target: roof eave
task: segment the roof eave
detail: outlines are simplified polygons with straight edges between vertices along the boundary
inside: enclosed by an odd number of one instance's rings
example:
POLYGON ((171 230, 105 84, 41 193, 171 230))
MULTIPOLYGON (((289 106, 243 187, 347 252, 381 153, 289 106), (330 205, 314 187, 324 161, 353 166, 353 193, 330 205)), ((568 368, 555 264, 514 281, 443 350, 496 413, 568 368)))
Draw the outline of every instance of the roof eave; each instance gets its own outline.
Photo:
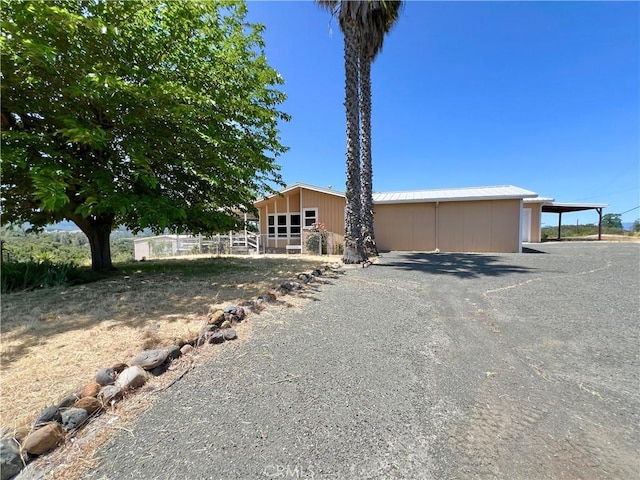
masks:
POLYGON ((536 196, 535 194, 532 195, 524 194, 522 195, 504 195, 482 196, 456 197, 443 197, 423 199, 410 199, 388 200, 374 200, 373 204, 397 204, 420 203, 452 202, 473 201, 511 200, 522 200, 526 198, 532 198, 536 196))

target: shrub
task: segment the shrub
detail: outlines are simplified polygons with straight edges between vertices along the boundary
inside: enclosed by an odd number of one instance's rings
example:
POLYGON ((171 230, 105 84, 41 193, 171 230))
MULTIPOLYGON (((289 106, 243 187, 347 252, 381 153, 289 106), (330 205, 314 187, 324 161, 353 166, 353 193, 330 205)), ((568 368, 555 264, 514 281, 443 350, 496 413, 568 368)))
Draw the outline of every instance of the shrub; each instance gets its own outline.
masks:
POLYGON ((2 293, 7 293, 19 291, 32 290, 48 287, 78 283, 83 282, 83 274, 77 266, 73 263, 65 263, 55 264, 48 260, 39 261, 15 262, 17 263, 7 262, 3 263, 0 273, 0 285, 2 293))
POLYGON ((306 247, 308 252, 314 253, 316 254, 320 253, 320 245, 322 248, 322 254, 327 254, 327 246, 328 248, 327 239, 327 232, 324 224, 320 223, 315 223, 310 227, 310 232, 305 242, 306 247))

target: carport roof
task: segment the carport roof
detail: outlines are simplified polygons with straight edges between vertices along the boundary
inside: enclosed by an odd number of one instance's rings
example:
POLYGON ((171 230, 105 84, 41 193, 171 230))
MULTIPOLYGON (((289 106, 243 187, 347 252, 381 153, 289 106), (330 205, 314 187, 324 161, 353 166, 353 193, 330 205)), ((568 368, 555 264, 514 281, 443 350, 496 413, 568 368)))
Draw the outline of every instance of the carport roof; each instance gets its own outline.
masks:
POLYGON ((542 204, 542 212, 549 213, 561 213, 581 211, 590 210, 594 209, 597 210, 606 208, 610 205, 606 204, 584 203, 575 203, 553 202, 542 204))
POLYGON ((537 193, 514 186, 508 185, 506 186, 498 186, 444 189, 405 191, 394 192, 374 193, 373 198, 375 204, 408 203, 424 202, 490 200, 520 199, 537 197, 537 193))

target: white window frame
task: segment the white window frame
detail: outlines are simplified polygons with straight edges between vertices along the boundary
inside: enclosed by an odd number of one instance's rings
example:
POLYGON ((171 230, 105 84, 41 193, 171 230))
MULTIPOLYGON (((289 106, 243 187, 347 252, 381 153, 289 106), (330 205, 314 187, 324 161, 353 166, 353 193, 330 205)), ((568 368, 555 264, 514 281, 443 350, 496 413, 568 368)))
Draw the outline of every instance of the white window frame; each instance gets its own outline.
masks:
POLYGON ((307 230, 312 228, 312 225, 317 223, 318 223, 318 208, 316 207, 309 207, 307 208, 303 208, 301 220, 303 229, 307 230), (311 225, 307 225, 307 212, 311 212, 312 210, 314 213, 314 219, 311 225))
POLYGON ((301 238, 301 231, 298 233, 292 233, 292 228, 301 228, 301 223, 293 224, 291 220, 292 215, 300 217, 300 222, 302 222, 302 215, 298 212, 290 212, 288 213, 275 213, 267 215, 267 235, 269 239, 278 239, 301 238), (279 223, 283 216, 286 223, 279 223), (284 228, 286 232, 280 232, 279 228, 284 228), (271 219, 273 223, 270 223, 271 219))

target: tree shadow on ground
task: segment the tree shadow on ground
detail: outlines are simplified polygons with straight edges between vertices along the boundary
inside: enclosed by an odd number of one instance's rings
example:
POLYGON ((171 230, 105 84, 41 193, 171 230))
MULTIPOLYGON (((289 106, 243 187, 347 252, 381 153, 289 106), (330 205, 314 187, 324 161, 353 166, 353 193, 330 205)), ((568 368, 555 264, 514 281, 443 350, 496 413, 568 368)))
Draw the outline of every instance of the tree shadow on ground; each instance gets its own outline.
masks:
MULTIPOLYGON (((274 259, 233 259, 233 269, 207 269, 208 264, 215 263, 210 259, 199 261, 167 261, 145 266, 145 270, 137 271, 134 266, 123 274, 87 284, 3 295, 3 319, 1 331, 4 348, 0 349, 0 362, 4 370, 17 360, 37 350, 43 351, 50 341, 74 344, 88 332, 96 332, 89 340, 102 344, 104 339, 111 338, 111 330, 116 334, 126 327, 132 336, 131 341, 139 342, 139 349, 151 348, 154 340, 165 343, 173 338, 176 330, 176 337, 199 329, 214 305, 218 308, 248 300, 255 300, 266 292, 275 290, 281 282, 296 280, 298 274, 314 267, 321 267, 321 263, 274 259), (67 334, 72 334, 67 342, 62 341, 67 334)), ((312 283, 305 285, 305 294, 312 298, 318 287, 312 283)))
MULTIPOLYGON (((465 279, 484 277, 494 277, 516 273, 529 273, 534 269, 507 262, 512 257, 489 254, 443 253, 413 253, 397 253, 382 256, 381 261, 376 265, 381 267, 423 272, 427 274, 442 275, 451 275, 465 279)), ((538 251, 534 251, 530 253, 545 253, 538 251)))

